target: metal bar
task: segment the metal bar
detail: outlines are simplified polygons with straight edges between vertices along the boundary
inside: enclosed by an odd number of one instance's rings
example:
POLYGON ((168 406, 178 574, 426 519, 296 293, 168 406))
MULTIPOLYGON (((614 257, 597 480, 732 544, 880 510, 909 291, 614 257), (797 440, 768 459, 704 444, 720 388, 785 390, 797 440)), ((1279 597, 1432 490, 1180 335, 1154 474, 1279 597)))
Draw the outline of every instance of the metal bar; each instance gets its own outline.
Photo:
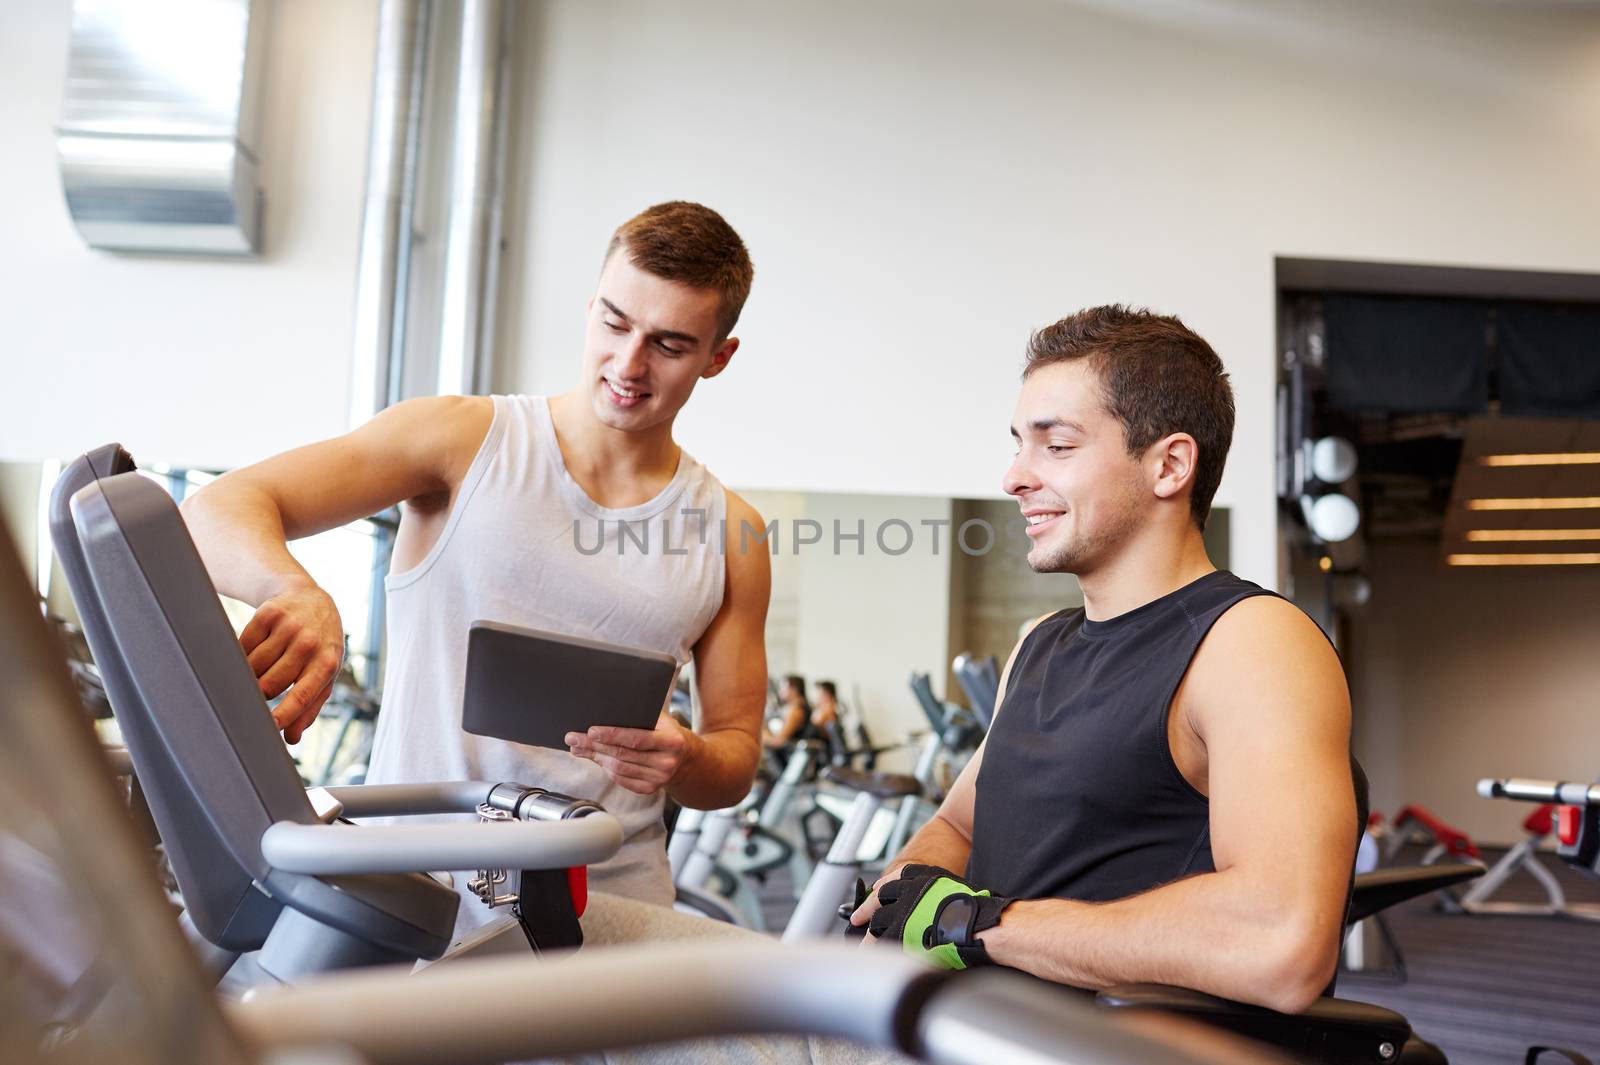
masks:
POLYGON ((695 850, 699 837, 701 827, 706 817, 706 812, 698 809, 684 808, 680 813, 668 845, 669 867, 676 883, 686 863, 695 850))
MULTIPOLYGON (((426 107, 425 100, 433 5, 432 0, 421 0, 414 42, 409 91, 409 112, 405 135, 405 150, 397 227, 399 235, 395 282, 390 313, 392 328, 388 350, 385 405, 393 405, 403 400, 408 333, 412 254, 417 240, 415 218, 426 107)), ((391 529, 389 539, 391 546, 393 537, 391 529)))
POLYGON ((261 854, 271 865, 284 871, 317 875, 400 872, 561 868, 598 863, 614 855, 623 841, 620 823, 609 814, 597 813, 587 817, 555 822, 531 822, 362 826, 305 824, 281 821, 272 825, 261 835, 261 854))
POLYGON ((516 3, 502 3, 498 55, 495 79, 494 125, 490 167, 492 192, 488 207, 489 217, 484 249, 484 278, 480 302, 482 309, 478 332, 479 348, 473 369, 474 390, 478 395, 493 392, 496 354, 497 327, 504 224, 504 201, 509 160, 512 63, 511 48, 515 33, 516 3))
POLYGON ((331 786, 323 789, 344 805, 346 817, 399 816, 474 812, 479 804, 486 803, 496 783, 479 781, 452 781, 414 784, 331 786))
POLYGON ((888 950, 868 956, 842 944, 783 948, 758 941, 706 945, 687 941, 581 953, 554 966, 525 958, 485 959, 469 964, 437 967, 413 976, 371 971, 321 979, 228 1006, 229 1015, 245 1036, 264 1048, 308 1043, 346 1047, 372 1065, 506 1061, 565 1057, 601 1048, 620 1048, 653 1042, 753 1032, 818 1032, 898 1050, 905 1035, 901 1012, 923 1000, 925 986, 939 976, 888 950))
POLYGON ((880 805, 878 797, 864 791, 856 795, 849 815, 837 833, 824 862, 815 869, 784 932, 783 941, 788 944, 805 938, 822 936, 841 929, 835 913, 859 872, 858 851, 880 805))
POLYGON ((979 1065, 1000 1061, 1087 1065, 1190 1065, 1219 1060, 1255 1065, 1279 1059, 1252 1044, 1178 1020, 1138 1031, 1105 1017, 1094 1007, 1019 974, 996 970, 969 972, 951 981, 892 950, 863 951, 842 943, 780 947, 752 939, 736 943, 677 942, 586 952, 561 960, 558 976, 550 964, 524 958, 488 958, 411 975, 378 969, 335 975, 223 1006, 241 1035, 265 1050, 316 1045, 346 1048, 372 1065, 443 1065, 553 1057, 696 1038, 758 1033, 817 1034, 915 1055, 945 1065, 979 1065), (506 997, 484 989, 529 989, 508 1009, 506 997))
POLYGON ((1540 803, 1552 803, 1577 806, 1600 806, 1600 784, 1547 781, 1518 778, 1496 779, 1481 779, 1477 786, 1478 793, 1485 798, 1499 798, 1540 803))
POLYGON ((395 369, 397 345, 403 343, 403 319, 396 309, 396 294, 404 291, 409 265, 410 209, 415 183, 416 146, 428 6, 425 0, 382 0, 379 9, 379 29, 373 88, 373 113, 369 138, 368 167, 357 282, 351 393, 348 420, 350 428, 362 424, 389 403, 399 377, 395 369))
POLYGON ((737 815, 734 808, 708 812, 702 823, 694 851, 685 859, 679 881, 692 888, 700 888, 704 886, 712 874, 727 838, 734 826, 737 815))
POLYGON ((497 240, 502 161, 497 140, 509 90, 509 63, 503 53, 509 17, 503 0, 465 0, 463 7, 451 174, 451 197, 447 233, 437 383, 439 395, 468 394, 478 391, 491 350, 493 301, 488 289, 497 279, 498 248, 490 243, 497 240))

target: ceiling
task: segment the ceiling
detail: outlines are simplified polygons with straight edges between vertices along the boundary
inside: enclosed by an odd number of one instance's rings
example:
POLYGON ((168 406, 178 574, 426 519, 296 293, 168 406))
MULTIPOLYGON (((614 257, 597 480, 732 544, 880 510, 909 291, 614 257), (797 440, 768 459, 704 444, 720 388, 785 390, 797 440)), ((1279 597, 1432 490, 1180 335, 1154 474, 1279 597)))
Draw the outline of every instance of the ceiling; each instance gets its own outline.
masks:
POLYGON ((1488 465, 1485 456, 1600 453, 1600 421, 1474 417, 1465 422, 1459 461, 1441 530, 1440 545, 1444 556, 1521 554, 1595 556, 1600 552, 1600 538, 1558 539, 1562 531, 1589 531, 1591 537, 1600 537, 1600 506, 1554 509, 1475 509, 1469 504, 1475 500, 1584 499, 1600 502, 1600 462, 1566 465, 1488 465), (1491 537, 1498 532, 1532 534, 1537 540, 1475 540, 1468 535, 1477 530, 1491 537))

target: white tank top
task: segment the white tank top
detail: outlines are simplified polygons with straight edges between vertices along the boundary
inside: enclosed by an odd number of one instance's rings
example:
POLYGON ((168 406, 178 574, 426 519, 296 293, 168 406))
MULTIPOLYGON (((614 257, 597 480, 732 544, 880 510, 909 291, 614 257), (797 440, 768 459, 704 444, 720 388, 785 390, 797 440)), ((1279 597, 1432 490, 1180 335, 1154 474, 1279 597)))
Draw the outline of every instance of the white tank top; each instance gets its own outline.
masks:
MULTIPOLYGON (((625 840, 618 855, 589 871, 593 888, 667 906, 674 895, 664 847, 663 793, 647 798, 613 785, 601 767, 561 751, 466 734, 461 724, 468 631, 474 620, 492 620, 666 652, 684 664, 721 605, 726 579, 719 544, 727 501, 720 481, 684 451, 672 481, 652 500, 623 510, 602 507, 589 498, 565 468, 544 396, 495 396, 492 425, 465 477, 439 540, 416 567, 386 577, 388 633, 385 683, 367 781, 372 784, 445 780, 517 781, 598 802, 621 821, 625 840)), ((472 900, 462 907, 462 929, 492 917, 486 908, 472 900)))

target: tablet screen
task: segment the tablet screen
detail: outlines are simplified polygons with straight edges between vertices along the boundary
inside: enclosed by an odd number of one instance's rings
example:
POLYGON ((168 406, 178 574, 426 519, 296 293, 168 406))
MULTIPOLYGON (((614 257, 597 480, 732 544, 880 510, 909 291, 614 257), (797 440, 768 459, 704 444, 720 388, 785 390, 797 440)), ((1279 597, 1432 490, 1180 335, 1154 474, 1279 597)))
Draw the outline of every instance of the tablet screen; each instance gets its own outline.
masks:
POLYGON ((673 656, 664 653, 489 621, 476 621, 470 628, 462 722, 466 732, 526 744, 566 750, 565 735, 597 725, 653 729, 666 705, 678 666, 673 656))

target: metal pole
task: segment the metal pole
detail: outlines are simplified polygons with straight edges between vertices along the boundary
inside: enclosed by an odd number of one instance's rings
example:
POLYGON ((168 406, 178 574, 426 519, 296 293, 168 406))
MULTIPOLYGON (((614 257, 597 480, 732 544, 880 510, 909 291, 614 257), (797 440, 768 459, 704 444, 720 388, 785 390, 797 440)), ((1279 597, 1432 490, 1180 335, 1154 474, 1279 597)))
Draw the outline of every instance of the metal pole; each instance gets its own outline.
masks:
POLYGON ((492 355, 494 300, 492 290, 497 274, 499 219, 504 162, 505 120, 502 116, 509 96, 509 62, 506 52, 511 13, 504 0, 464 0, 451 172, 451 198, 448 226, 437 384, 439 395, 473 393, 485 386, 492 355))
POLYGON ((415 184, 416 146, 429 5, 427 0, 380 0, 366 192, 359 258, 348 425, 355 428, 389 403, 398 384, 397 355, 403 343, 403 313, 397 313, 397 295, 404 292, 409 264, 412 196, 415 184))

